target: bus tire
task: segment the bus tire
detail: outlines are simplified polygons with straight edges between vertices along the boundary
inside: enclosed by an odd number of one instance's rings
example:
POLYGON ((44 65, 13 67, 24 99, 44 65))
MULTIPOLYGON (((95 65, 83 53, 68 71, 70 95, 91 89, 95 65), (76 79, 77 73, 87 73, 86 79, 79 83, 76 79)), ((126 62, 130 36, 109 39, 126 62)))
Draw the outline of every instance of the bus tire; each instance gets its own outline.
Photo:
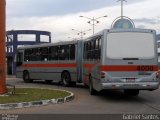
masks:
POLYGON ((63 72, 61 76, 61 79, 63 86, 67 87, 70 86, 71 82, 71 78, 69 73, 67 72, 63 72))
POLYGON ((96 95, 97 93, 97 92, 93 87, 93 85, 92 76, 89 76, 89 89, 90 95, 96 95))
POLYGON ((139 90, 124 90, 124 94, 128 96, 138 96, 139 92, 139 90))
POLYGON ((29 71, 28 73, 28 71, 24 71, 23 76, 23 78, 24 82, 29 83, 33 81, 30 79, 29 71))
POLYGON ((71 82, 71 86, 74 87, 76 87, 76 82, 71 82))

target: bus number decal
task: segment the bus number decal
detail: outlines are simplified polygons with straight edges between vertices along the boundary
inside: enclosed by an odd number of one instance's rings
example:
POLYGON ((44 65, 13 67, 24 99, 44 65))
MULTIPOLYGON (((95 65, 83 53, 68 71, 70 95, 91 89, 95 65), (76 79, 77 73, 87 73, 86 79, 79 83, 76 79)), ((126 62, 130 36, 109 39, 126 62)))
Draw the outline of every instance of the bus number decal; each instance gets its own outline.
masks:
POLYGON ((139 71, 154 71, 154 66, 138 66, 137 69, 139 71))

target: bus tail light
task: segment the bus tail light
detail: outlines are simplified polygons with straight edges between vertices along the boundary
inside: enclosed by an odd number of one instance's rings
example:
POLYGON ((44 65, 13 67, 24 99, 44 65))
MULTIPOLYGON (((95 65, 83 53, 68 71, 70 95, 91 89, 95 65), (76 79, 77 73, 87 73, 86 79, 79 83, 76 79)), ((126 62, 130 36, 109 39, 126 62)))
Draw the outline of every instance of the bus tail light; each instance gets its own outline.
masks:
POLYGON ((156 72, 156 79, 160 78, 159 77, 159 72, 156 72))
POLYGON ((105 78, 105 73, 103 72, 101 72, 101 78, 105 78))

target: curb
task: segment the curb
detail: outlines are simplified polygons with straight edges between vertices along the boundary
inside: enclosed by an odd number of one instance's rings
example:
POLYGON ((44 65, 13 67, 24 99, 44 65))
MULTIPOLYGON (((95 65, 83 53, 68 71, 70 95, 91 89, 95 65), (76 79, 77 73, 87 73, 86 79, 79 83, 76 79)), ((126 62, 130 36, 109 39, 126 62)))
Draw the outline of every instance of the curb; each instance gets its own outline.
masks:
MULTIPOLYGON (((35 107, 48 105, 49 104, 60 104, 68 102, 73 100, 74 98, 74 93, 68 91, 62 90, 58 90, 60 91, 64 91, 70 93, 70 95, 63 98, 52 99, 48 100, 44 100, 36 101, 28 102, 14 103, 4 104, 0 104, 0 110, 2 110, 7 109, 5 110, 9 109, 22 108, 24 108, 35 107)), ((55 90, 57 90, 56 88, 55 90)))

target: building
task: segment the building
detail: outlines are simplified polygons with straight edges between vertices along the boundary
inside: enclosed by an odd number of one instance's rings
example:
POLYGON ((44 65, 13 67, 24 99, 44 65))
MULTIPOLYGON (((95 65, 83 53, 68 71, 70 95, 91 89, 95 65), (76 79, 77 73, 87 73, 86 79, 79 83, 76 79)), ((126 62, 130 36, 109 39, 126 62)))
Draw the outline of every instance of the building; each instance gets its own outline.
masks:
POLYGON ((10 30, 12 31, 7 31, 6 34, 6 54, 7 70, 7 74, 11 75, 16 73, 16 63, 14 59, 16 58, 16 52, 18 47, 26 45, 32 45, 46 43, 51 43, 51 33, 47 31, 28 30, 10 30))

